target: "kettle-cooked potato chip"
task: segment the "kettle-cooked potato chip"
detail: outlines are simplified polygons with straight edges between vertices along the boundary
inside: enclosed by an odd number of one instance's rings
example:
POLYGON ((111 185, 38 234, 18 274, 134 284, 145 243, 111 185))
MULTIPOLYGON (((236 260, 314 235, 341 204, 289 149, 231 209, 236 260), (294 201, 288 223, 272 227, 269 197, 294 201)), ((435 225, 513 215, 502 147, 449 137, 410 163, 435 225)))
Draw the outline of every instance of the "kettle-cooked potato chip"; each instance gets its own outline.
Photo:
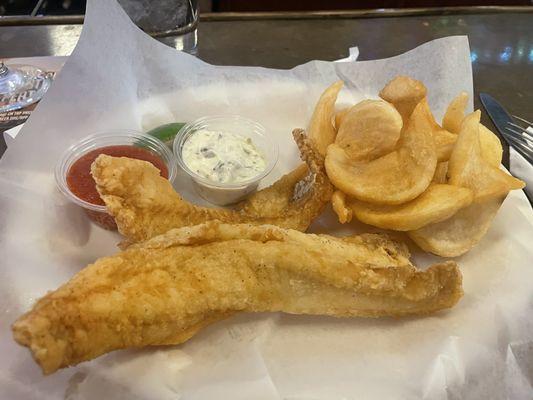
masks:
POLYGON ((464 119, 466 106, 468 101, 468 93, 463 91, 456 97, 452 101, 448 106, 442 121, 443 128, 452 133, 458 134, 460 130, 462 121, 464 119))
POLYGON ((492 198, 480 203, 474 203, 460 210, 450 218, 437 223, 428 225, 417 230, 408 232, 408 236, 419 246, 424 250, 442 257, 455 257, 463 254, 470 250, 479 242, 489 229, 492 220, 497 213, 500 206, 504 199, 504 196, 497 198, 492 198))
POLYGON ((451 133, 446 130, 439 127, 435 130, 433 132, 437 153, 437 157, 439 162, 443 162, 448 160, 452 152, 454 146, 457 139, 457 135, 451 133))
POLYGON ((454 145, 457 139, 457 135, 454 134, 441 127, 436 121, 432 113, 426 98, 421 100, 422 105, 420 106, 423 110, 426 116, 425 121, 429 126, 433 133, 433 135, 437 152, 437 157, 439 162, 447 161, 451 154, 454 145))
POLYGON ((344 118, 347 114, 350 111, 351 107, 347 107, 345 108, 344 108, 335 113, 334 118, 334 125, 337 133, 344 119, 344 118))
POLYGON ((332 119, 334 112, 334 108, 337 97, 343 85, 343 81, 337 81, 325 90, 319 99, 316 105, 307 130, 308 136, 321 155, 325 156, 328 145, 334 142, 336 133, 332 123, 332 119))
POLYGON ((335 143, 345 150, 345 151, 352 161, 364 160, 372 160, 393 151, 400 137, 401 130, 403 125, 402 118, 396 109, 390 104, 381 100, 364 100, 349 109, 347 113, 343 116, 341 124, 338 129, 335 143))
POLYGON ((491 165, 495 167, 499 167, 501 163, 503 154, 503 150, 501 142, 499 138, 490 130, 482 124, 480 124, 479 128, 481 152, 482 157, 491 165))
POLYGON ((437 158, 430 122, 422 101, 415 109, 412 114, 407 127, 402 133, 396 149, 390 153, 369 162, 353 161, 344 149, 336 143, 331 144, 328 148, 325 161, 326 170, 330 179, 335 186, 346 194, 359 200, 381 204, 400 204, 412 200, 423 192, 427 188, 433 177, 436 168, 437 158))
POLYGON ((448 164, 448 169, 449 183, 453 185, 469 188, 473 190, 476 203, 491 198, 500 197, 507 194, 511 190, 524 188, 524 182, 511 176, 497 167, 490 165, 484 158, 481 153, 480 134, 480 111, 477 111, 464 118, 458 138, 448 164))
MULTIPOLYGON (((499 138, 489 129, 485 125, 481 124, 479 126, 479 139, 481 147, 481 154, 485 160, 492 166, 497 167, 501 164, 503 155, 503 148, 499 138)), ((449 159, 458 136, 444 129, 439 129, 433 132, 433 136, 435 139, 435 145, 437 148, 437 157, 439 162, 449 160, 449 159)))
POLYGON ((356 218, 364 223, 385 229, 389 229, 401 231, 406 231, 418 229, 424 226, 444 220, 450 217, 458 211, 471 203, 474 195, 470 189, 458 187, 446 184, 431 184, 424 193, 409 202, 398 205, 380 205, 354 200, 348 201, 347 207, 351 209, 356 218))
POLYGON ((380 91, 379 96, 386 101, 394 105, 403 118, 404 123, 406 125, 414 109, 421 100, 426 97, 427 90, 422 82, 406 76, 398 76, 392 80, 380 91))
MULTIPOLYGON (((503 149, 499 138, 488 128, 481 124, 480 127, 480 135, 481 153, 483 157, 490 165, 498 167, 500 164, 502 159, 503 149)), ((462 92, 455 98, 454 98, 448 107, 442 122, 443 128, 452 133, 458 134, 461 128, 462 122, 465 116, 465 111, 468 99, 468 95, 466 92, 462 92)))
POLYGON ((474 203, 458 212, 450 218, 437 223, 428 225, 419 229, 409 232, 409 236, 424 250, 445 257, 458 256, 468 251, 480 241, 487 231, 501 204, 510 190, 522 188, 524 183, 501 170, 487 161, 482 153, 480 137, 480 111, 467 115, 463 120, 458 138, 448 163, 449 184, 470 188, 474 194, 474 203))
POLYGON ((438 183, 442 184, 447 183, 447 178, 448 162, 446 161, 444 162, 439 162, 437 165, 432 181, 432 183, 438 183))

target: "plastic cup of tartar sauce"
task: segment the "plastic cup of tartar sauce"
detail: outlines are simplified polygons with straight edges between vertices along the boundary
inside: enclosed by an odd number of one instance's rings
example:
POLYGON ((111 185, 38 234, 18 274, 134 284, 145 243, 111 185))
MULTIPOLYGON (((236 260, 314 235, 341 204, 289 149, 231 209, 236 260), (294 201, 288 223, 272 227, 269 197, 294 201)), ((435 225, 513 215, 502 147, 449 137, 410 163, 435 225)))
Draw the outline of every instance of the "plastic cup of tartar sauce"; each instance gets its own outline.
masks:
POLYGON ((227 116, 208 116, 187 124, 176 135, 173 145, 173 150, 179 165, 191 178, 198 194, 204 199, 216 205, 227 205, 237 203, 256 190, 261 180, 271 172, 278 160, 278 147, 276 142, 267 136, 265 128, 260 124, 247 118, 236 115, 227 116))

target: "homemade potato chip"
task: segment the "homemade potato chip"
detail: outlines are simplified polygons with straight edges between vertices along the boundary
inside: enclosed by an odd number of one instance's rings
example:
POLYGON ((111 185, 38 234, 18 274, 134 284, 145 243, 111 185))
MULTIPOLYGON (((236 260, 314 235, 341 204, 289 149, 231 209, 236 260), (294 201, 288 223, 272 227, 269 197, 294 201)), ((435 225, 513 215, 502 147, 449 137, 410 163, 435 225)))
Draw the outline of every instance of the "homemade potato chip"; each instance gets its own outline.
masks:
POLYGON ((480 112, 476 111, 463 119, 457 141, 448 163, 449 184, 470 188, 474 194, 473 204, 459 211, 450 218, 437 223, 428 225, 419 229, 409 232, 409 236, 424 250, 444 257, 452 257, 461 255, 468 251, 480 241, 487 231, 501 204, 510 190, 522 188, 524 183, 501 170, 487 161, 482 153, 481 143, 480 112))
POLYGON ((338 131, 341 125, 343 120, 346 115, 350 110, 351 107, 347 107, 343 109, 334 114, 334 125, 336 130, 338 131))
POLYGON ((394 105, 402 117, 404 124, 407 124, 411 114, 417 105, 427 94, 427 90, 422 82, 406 76, 398 76, 392 80, 380 91, 379 96, 386 101, 394 105))
POLYGON ((473 199, 473 194, 470 189, 458 187, 446 184, 431 184, 424 193, 409 202, 399 205, 379 205, 353 200, 348 202, 348 206, 352 211, 356 218, 364 223, 385 229, 389 229, 401 231, 406 231, 418 229, 424 226, 444 220, 450 217, 459 210, 469 205, 473 199))
POLYGON ((372 160, 393 151, 400 137, 401 130, 403 125, 402 118, 396 109, 390 104, 381 100, 364 100, 349 109, 342 119, 342 123, 339 127, 335 141, 337 145, 344 149, 349 158, 354 161, 359 160, 372 160))
POLYGON ((343 81, 337 81, 325 90, 319 99, 316 105, 307 130, 308 135, 311 141, 315 146, 319 153, 325 156, 328 145, 334 142, 336 134, 332 121, 336 99, 343 85, 343 81))
MULTIPOLYGON (((480 133, 481 153, 484 159, 491 165, 497 167, 499 166, 502 160, 503 150, 500 139, 488 128, 481 124, 480 127, 480 133)), ((460 130, 462 122, 465 116, 465 111, 468 99, 468 95, 466 92, 462 92, 455 98, 454 98, 448 107, 442 122, 443 128, 452 133, 458 134, 460 130)))
POLYGON ((443 162, 448 160, 452 152, 454 146, 458 136, 439 127, 439 128, 433 131, 434 140, 437 152, 437 157, 439 162, 443 162))
POLYGON ((476 203, 490 198, 499 197, 506 194, 511 190, 524 188, 524 182, 511 176, 497 167, 490 165, 484 158, 481 153, 480 134, 480 111, 477 111, 464 118, 458 138, 448 164, 448 169, 449 183, 453 185, 469 188, 473 190, 476 203))
POLYGON ((426 116, 425 120, 431 130, 432 130, 436 148, 437 152, 437 157, 439 162, 446 161, 448 160, 450 156, 457 137, 458 136, 442 128, 436 121, 432 113, 426 98, 421 100, 422 105, 420 106, 423 110, 426 116))
POLYGON ((482 124, 480 124, 479 129, 479 135, 481 150, 481 154, 484 160, 488 162, 492 166, 499 167, 501 163, 503 154, 503 148, 500 140, 492 131, 487 128, 482 124))
POLYGON ((447 131, 438 125, 432 113, 426 98, 425 98, 420 101, 419 105, 421 113, 424 113, 425 118, 419 120, 424 122, 424 128, 420 127, 420 129, 429 129, 432 131, 437 153, 437 158, 439 162, 448 160, 452 151, 454 145, 457 138, 457 135, 447 131))
POLYGON ((500 206, 504 200, 504 196, 501 197, 489 199, 479 203, 474 203, 460 210, 450 218, 440 222, 428 225, 419 229, 408 232, 408 236, 420 247, 424 250, 442 257, 455 257, 463 254, 470 250, 479 242, 489 229, 492 220, 497 213, 500 206))
POLYGON ((343 224, 351 221, 353 216, 352 210, 346 206, 346 195, 338 190, 333 193, 331 200, 332 204, 333 211, 337 214, 339 222, 343 224))
POLYGON ((448 106, 442 121, 442 127, 452 133, 458 134, 460 130, 462 121, 464 119, 466 106, 468 101, 468 93, 463 91, 455 98, 452 101, 448 106))
POLYGON ((447 177, 448 163, 447 161, 445 162, 439 162, 437 165, 432 181, 432 183, 438 183, 442 184, 447 183, 447 177))
POLYGON ((328 147, 325 162, 326 170, 330 179, 335 186, 346 194, 359 200, 381 204, 400 204, 412 200, 423 192, 427 188, 433 177, 436 168, 437 158, 430 121, 422 103, 414 109, 407 127, 402 134, 398 143, 397 149, 388 154, 369 162, 353 161, 345 150, 335 142, 328 147))

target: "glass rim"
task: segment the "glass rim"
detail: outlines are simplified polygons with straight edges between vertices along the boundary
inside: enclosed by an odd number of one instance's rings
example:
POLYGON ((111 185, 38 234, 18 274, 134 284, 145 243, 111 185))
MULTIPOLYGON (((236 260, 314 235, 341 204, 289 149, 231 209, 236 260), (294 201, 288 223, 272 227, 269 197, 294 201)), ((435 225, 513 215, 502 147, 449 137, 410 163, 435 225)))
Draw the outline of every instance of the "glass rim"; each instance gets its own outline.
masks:
MULTIPOLYGON (((73 193, 68 186, 66 179, 69 170, 73 163, 85 154, 93 150, 103 147, 117 145, 121 145, 121 142, 114 144, 105 142, 106 140, 135 139, 142 141, 152 146, 148 149, 157 154, 164 163, 168 170, 168 180, 171 184, 177 176, 177 169, 175 157, 168 147, 161 141, 154 137, 135 130, 125 129, 117 129, 113 130, 107 130, 103 133, 94 133, 87 136, 76 142, 67 148, 61 155, 54 169, 54 174, 56 186, 65 197, 76 204, 84 208, 100 212, 107 212, 106 206, 93 204, 80 198, 73 193)), ((124 142, 124 146, 131 143, 124 142)))
POLYGON ((205 186, 213 188, 224 189, 239 189, 257 183, 271 172, 277 163, 279 155, 279 148, 277 142, 267 140, 266 129, 263 125, 249 118, 241 116, 237 114, 231 114, 229 115, 220 115, 204 116, 184 125, 178 132, 173 143, 173 151, 179 165, 191 178, 205 186), (203 123, 208 123, 212 121, 224 121, 226 120, 232 122, 240 122, 248 124, 259 131, 252 131, 253 136, 258 136, 264 138, 269 148, 265 150, 264 146, 259 146, 255 143, 265 154, 267 161, 267 165, 263 171, 253 177, 243 181, 235 183, 218 183, 210 180, 196 173, 189 168, 184 161, 181 152, 183 145, 188 138, 187 134, 197 126, 203 123))

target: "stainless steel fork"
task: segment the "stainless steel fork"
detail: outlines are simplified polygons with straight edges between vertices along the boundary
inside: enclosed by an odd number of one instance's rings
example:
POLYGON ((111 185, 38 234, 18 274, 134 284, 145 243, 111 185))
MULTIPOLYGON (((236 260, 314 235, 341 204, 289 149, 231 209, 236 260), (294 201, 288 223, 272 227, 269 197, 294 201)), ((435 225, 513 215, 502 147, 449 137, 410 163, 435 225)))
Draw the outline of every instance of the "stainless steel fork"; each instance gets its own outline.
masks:
POLYGON ((502 133, 504 137, 529 163, 533 165, 533 123, 530 122, 523 118, 513 115, 514 122, 509 121, 506 128, 502 133))

